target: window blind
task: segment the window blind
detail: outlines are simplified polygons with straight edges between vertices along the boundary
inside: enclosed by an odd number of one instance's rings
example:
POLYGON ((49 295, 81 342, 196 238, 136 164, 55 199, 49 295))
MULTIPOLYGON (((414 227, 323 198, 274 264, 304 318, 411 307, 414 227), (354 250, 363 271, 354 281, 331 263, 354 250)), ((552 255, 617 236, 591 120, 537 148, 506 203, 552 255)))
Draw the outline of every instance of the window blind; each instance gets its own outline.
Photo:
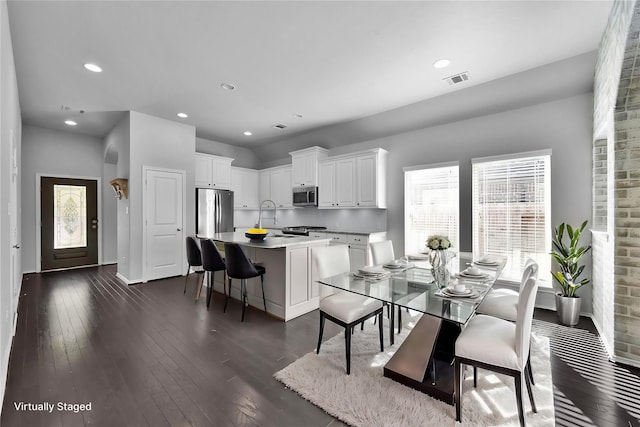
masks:
POLYGON ((459 238, 459 166, 456 164, 426 166, 417 168, 405 169, 405 253, 415 253, 424 249, 426 240, 429 235, 438 234, 448 236, 454 248, 458 248, 459 238))
POLYGON ((539 265, 539 277, 547 279, 550 269, 551 232, 550 223, 550 154, 525 154, 520 157, 494 159, 488 158, 473 160, 472 180, 473 251, 475 256, 486 254, 505 255, 509 259, 501 278, 520 282, 522 270, 527 258, 533 258, 539 265))

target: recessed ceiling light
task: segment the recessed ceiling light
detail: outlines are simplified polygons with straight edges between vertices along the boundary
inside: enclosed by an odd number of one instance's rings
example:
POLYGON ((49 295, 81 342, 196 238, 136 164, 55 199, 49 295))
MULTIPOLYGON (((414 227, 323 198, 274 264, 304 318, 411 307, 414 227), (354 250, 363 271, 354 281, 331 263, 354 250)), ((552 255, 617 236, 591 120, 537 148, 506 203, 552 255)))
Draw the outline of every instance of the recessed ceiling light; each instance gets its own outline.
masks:
POLYGON ((297 118, 301 118, 304 116, 301 114, 297 113, 292 115, 294 116, 292 117, 297 118))
POLYGON ((184 113, 180 112, 182 113, 177 113, 177 116, 181 118, 186 118, 189 116, 185 113, 184 113))
POLYGON ((245 131, 244 134, 246 136, 251 136, 252 134, 253 133, 249 131, 245 131))
POLYGON ((224 82, 220 84, 220 87, 226 90, 235 90, 236 88, 235 84, 227 83, 224 82))
POLYGON ((101 67, 95 64, 91 63, 85 63, 84 66, 87 70, 98 73, 103 71, 101 67))
POLYGON ((450 63, 451 61, 447 59, 441 59, 434 62, 433 65, 434 68, 443 68, 447 67, 450 63))
POLYGON ((75 121, 71 120, 66 120, 64 123, 69 126, 75 126, 78 124, 75 121))

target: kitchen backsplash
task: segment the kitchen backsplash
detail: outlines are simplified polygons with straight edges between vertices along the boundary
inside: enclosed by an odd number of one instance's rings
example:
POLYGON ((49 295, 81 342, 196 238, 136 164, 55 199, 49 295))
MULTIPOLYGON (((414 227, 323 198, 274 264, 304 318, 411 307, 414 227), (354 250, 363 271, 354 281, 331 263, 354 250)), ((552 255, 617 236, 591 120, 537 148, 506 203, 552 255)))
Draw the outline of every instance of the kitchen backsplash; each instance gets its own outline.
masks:
MULTIPOLYGON (((312 226, 324 226, 330 229, 350 231, 386 231, 387 225, 387 211, 383 209, 329 209, 302 208, 298 209, 286 209, 278 210, 278 223, 274 227, 273 219, 274 211, 270 209, 263 210, 262 225, 266 228, 278 228, 303 225, 312 226)), ((234 225, 239 228, 253 227, 258 219, 258 211, 235 210, 234 225)))

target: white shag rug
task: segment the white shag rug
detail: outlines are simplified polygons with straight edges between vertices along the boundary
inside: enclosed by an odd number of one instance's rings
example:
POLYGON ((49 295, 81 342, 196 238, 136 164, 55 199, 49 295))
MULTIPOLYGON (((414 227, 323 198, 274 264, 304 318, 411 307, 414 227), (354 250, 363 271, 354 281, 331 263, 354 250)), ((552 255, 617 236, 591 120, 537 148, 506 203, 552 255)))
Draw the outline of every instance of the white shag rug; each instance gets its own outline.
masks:
MULTIPOLYGON (((478 369, 478 387, 474 390, 472 368, 467 368, 463 385, 462 423, 456 423, 454 407, 383 376, 383 368, 415 323, 407 315, 402 333, 396 337, 394 346, 388 348, 388 326, 385 326, 385 352, 379 352, 378 327, 367 321, 364 332, 358 328, 352 338, 351 365, 351 375, 346 375, 344 337, 343 332, 323 343, 319 354, 312 351, 273 375, 276 379, 337 419, 352 426, 410 427, 439 426, 519 426, 513 378, 478 369)), ((526 426, 554 426, 554 410, 548 339, 535 333, 535 322, 532 339, 531 361, 536 384, 533 390, 538 413, 534 414, 531 410, 527 393, 523 390, 526 426)))

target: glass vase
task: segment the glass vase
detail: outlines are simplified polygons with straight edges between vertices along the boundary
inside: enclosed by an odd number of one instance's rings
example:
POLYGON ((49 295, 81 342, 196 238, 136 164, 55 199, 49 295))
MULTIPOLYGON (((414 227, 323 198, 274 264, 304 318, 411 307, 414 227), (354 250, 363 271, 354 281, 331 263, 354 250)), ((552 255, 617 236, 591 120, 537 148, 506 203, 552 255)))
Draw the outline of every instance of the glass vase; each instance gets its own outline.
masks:
POLYGON ((447 287, 450 281, 450 274, 448 268, 448 264, 452 257, 449 255, 449 251, 442 249, 438 250, 432 250, 429 255, 429 261, 432 267, 431 272, 435 283, 438 287, 440 289, 447 287))

